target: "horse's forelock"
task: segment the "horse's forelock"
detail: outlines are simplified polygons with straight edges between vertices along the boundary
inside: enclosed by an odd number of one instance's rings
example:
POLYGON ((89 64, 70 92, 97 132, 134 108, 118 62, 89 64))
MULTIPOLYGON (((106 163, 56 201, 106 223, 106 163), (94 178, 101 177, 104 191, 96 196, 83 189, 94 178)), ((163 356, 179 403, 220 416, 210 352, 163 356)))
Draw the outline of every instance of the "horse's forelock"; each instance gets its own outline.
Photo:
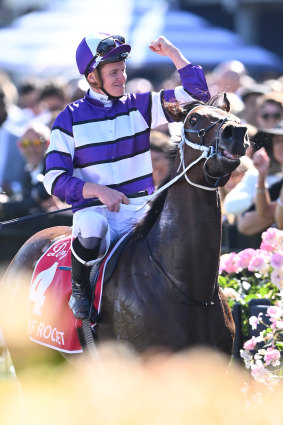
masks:
POLYGON ((173 101, 169 102, 164 101, 163 104, 167 112, 174 121, 179 122, 184 121, 185 118, 190 110, 199 105, 204 105, 204 103, 199 101, 194 101, 185 103, 181 103, 177 101, 173 101))

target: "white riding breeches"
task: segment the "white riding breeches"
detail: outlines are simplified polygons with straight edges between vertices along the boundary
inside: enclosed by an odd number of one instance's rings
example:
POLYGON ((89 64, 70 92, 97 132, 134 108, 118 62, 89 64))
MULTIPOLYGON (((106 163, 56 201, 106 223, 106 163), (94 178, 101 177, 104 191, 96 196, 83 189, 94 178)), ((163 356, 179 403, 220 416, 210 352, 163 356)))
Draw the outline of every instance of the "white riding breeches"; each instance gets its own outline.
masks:
MULTIPOLYGON (((103 205, 101 206, 89 207, 75 212, 73 216, 73 226, 72 230, 74 238, 78 237, 83 239, 96 238, 102 239, 98 258, 85 264, 89 266, 102 259, 106 254, 110 245, 114 243, 124 234, 130 231, 137 222, 144 216, 148 209, 146 202, 148 198, 148 196, 130 199, 130 205, 122 204, 120 206, 120 210, 118 213, 109 211, 108 208, 103 205)), ((78 258, 79 261, 83 262, 82 260, 78 258)))

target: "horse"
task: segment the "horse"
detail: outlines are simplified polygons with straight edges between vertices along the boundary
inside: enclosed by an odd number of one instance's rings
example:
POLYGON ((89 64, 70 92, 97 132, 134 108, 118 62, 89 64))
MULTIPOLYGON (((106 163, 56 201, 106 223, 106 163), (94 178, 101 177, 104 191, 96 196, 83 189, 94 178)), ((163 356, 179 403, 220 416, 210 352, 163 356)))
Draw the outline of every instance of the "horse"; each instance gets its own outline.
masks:
MULTIPOLYGON (((225 93, 205 103, 195 101, 187 104, 169 103, 165 104, 166 111, 174 120, 183 122, 181 139, 172 144, 172 166, 168 178, 157 191, 144 218, 133 230, 132 236, 121 252, 118 264, 104 288, 97 334, 98 342, 117 340, 128 345, 138 354, 157 347, 174 352, 197 346, 211 347, 232 356, 235 327, 230 309, 218 283, 218 275, 221 246, 221 209, 218 187, 226 184, 233 170, 237 168, 248 144, 247 129, 236 116, 230 113, 230 105, 225 93)), ((30 238, 18 252, 7 269, 2 283, 15 293, 22 284, 20 279, 24 271, 30 279, 36 262, 45 250, 56 240, 71 234, 71 227, 60 226, 42 230, 30 238)))

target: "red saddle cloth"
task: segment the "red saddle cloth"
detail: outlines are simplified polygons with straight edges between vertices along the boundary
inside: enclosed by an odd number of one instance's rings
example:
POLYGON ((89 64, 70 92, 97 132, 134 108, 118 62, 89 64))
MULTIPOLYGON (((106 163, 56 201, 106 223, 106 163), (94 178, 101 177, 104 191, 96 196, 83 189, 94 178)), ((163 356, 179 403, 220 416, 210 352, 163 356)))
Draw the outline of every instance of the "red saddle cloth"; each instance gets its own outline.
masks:
MULTIPOLYGON (((28 299, 28 309, 29 313, 28 322, 28 335, 31 340, 37 343, 65 353, 80 353, 83 351, 78 337, 76 328, 81 326, 81 321, 76 319, 68 305, 71 294, 71 246, 72 236, 68 236, 52 244, 46 252, 41 256, 36 265, 33 274, 30 287, 28 299)), ((108 261, 118 246, 127 235, 124 235, 108 253, 104 259, 100 269, 96 285, 94 301, 94 306, 96 311, 100 312, 104 273, 108 261)))

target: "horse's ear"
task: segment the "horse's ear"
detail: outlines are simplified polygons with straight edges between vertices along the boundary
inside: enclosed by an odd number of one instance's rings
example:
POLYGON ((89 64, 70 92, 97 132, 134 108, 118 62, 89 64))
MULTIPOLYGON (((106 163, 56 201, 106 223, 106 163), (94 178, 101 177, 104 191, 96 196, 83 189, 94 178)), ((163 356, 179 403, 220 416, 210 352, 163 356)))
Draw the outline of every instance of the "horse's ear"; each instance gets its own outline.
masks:
POLYGON ((230 112, 230 102, 228 98, 226 93, 224 91, 223 98, 223 105, 222 109, 228 113, 230 112))
POLYGON ((226 93, 225 92, 222 94, 218 94, 214 96, 209 100, 208 105, 217 107, 228 113, 229 111, 230 113, 230 102, 226 93))
POLYGON ((186 111, 182 108, 178 102, 168 102, 164 101, 163 104, 164 107, 167 114, 173 120, 177 122, 179 122, 183 121, 186 115, 186 111))

